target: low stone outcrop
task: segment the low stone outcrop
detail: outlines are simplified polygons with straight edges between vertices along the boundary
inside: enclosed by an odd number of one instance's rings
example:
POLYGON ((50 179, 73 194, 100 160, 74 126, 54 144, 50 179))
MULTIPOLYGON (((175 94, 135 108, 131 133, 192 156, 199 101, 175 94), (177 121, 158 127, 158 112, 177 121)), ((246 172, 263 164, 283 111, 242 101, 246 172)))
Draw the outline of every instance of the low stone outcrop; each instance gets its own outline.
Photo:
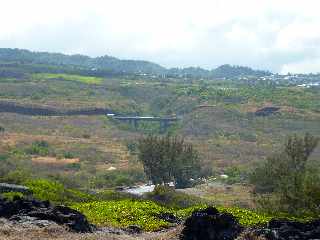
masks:
POLYGON ((84 215, 79 212, 68 207, 62 206, 53 206, 47 201, 29 200, 16 197, 11 201, 7 199, 0 199, 0 217, 6 218, 12 221, 15 221, 20 223, 26 221, 30 222, 34 221, 37 226, 40 220, 54 222, 60 225, 66 226, 71 230, 77 232, 91 232, 96 228, 89 223, 84 215))
POLYGON ((309 222, 303 223, 294 221, 284 220, 271 220, 266 228, 258 231, 260 236, 263 235, 266 239, 271 240, 289 240, 293 239, 306 240, 313 240, 320 239, 320 219, 309 222))
POLYGON ((0 183, 0 193, 13 192, 19 192, 27 194, 31 194, 32 192, 29 188, 25 186, 12 184, 4 183, 0 183))
POLYGON ((320 219, 304 223, 302 222, 293 221, 282 219, 273 219, 265 226, 258 226, 250 228, 242 227, 232 215, 224 213, 219 213, 217 209, 210 207, 206 209, 194 212, 186 221, 180 237, 181 240, 231 240, 235 239, 240 240, 312 240, 320 240, 320 219))
POLYGON ((280 107, 265 107, 260 109, 258 109, 255 113, 254 112, 255 116, 261 117, 264 117, 269 116, 276 113, 280 110, 280 107))
POLYGON ((237 220, 230 214, 224 213, 220 213, 216 208, 210 207, 203 210, 193 212, 192 216, 185 221, 184 228, 179 239, 184 240, 231 240, 236 238, 240 233, 242 229, 237 220))

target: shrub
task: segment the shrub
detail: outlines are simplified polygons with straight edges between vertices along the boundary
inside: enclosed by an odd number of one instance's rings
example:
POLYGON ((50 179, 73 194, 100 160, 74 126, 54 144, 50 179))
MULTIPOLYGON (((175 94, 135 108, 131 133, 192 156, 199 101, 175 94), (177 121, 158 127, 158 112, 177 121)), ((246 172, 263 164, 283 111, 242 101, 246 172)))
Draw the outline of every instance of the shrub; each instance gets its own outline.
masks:
POLYGON ((137 146, 138 148, 137 144, 138 146, 137 142, 132 141, 128 141, 126 144, 128 150, 131 154, 135 154, 137 151, 137 146))
POLYGON ((74 154, 71 152, 66 152, 63 154, 64 158, 70 159, 74 158, 74 154))
POLYGON ((30 189, 33 193, 34 197, 41 200, 47 200, 58 203, 63 203, 66 201, 65 194, 65 189, 63 185, 57 182, 52 181, 43 179, 39 179, 37 180, 30 180, 26 182, 26 186, 30 188, 30 189))
POLYGON ((45 156, 49 154, 49 143, 43 140, 39 141, 34 141, 29 148, 28 148, 24 151, 28 154, 34 155, 38 155, 45 156))
MULTIPOLYGON (((271 193, 275 194, 279 204, 278 209, 280 209, 291 214, 300 214, 306 211, 306 210, 310 212, 319 211, 318 207, 320 203, 320 194, 317 194, 319 189, 313 181, 318 181, 319 169, 310 170, 307 165, 309 157, 317 145, 319 139, 314 137, 307 133, 303 138, 296 136, 290 137, 285 144, 284 150, 280 153, 268 158, 267 161, 260 166, 256 168, 250 179, 255 186, 256 192, 265 193, 271 193)), ((274 201, 270 202, 271 205, 275 205, 274 201)), ((265 206, 268 201, 264 201, 265 206)))
POLYGON ((90 134, 83 134, 82 137, 86 139, 89 139, 91 137, 90 134))
POLYGON ((155 184, 168 183, 172 181, 175 182, 175 186, 179 188, 183 188, 190 185, 190 178, 194 178, 198 177, 200 170, 200 165, 198 156, 198 152, 194 149, 192 145, 184 142, 184 139, 176 137, 170 137, 169 135, 161 137, 151 135, 140 139, 138 145, 138 154, 139 160, 143 163, 145 172, 148 178, 155 184))
POLYGON ((234 166, 233 167, 229 167, 224 170, 224 172, 228 177, 225 181, 229 184, 239 183, 245 181, 245 180, 247 177, 247 172, 245 170, 238 168, 240 167, 234 166))
POLYGON ((105 172, 101 174, 101 173, 97 175, 92 179, 91 183, 91 187, 98 188, 112 187, 121 186, 128 186, 137 184, 139 182, 145 182, 145 176, 142 170, 138 169, 130 169, 128 170, 117 170, 105 172))
POLYGON ((81 168, 81 164, 79 163, 70 163, 66 165, 66 168, 73 170, 80 170, 81 168))
POLYGON ((26 182, 26 186, 28 186, 33 193, 34 197, 41 200, 47 200, 59 204, 64 204, 68 205, 73 204, 79 202, 88 202, 96 200, 95 196, 78 190, 65 188, 64 185, 56 181, 52 181, 45 179, 38 179, 36 180, 30 180, 26 182))
POLYGON ((157 185, 154 190, 153 192, 146 194, 147 198, 154 201, 163 206, 164 206, 177 209, 190 207, 198 205, 204 204, 207 202, 206 201, 198 197, 175 191, 173 188, 165 185, 157 185))
POLYGON ((10 171, 2 177, 2 181, 9 183, 16 184, 22 184, 27 181, 27 180, 31 178, 31 173, 25 170, 21 169, 18 169, 10 171))
POLYGON ((13 199, 17 197, 19 198, 23 198, 24 196, 24 194, 20 192, 6 192, 8 193, 4 193, 0 194, 3 195, 1 196, 12 201, 13 199))

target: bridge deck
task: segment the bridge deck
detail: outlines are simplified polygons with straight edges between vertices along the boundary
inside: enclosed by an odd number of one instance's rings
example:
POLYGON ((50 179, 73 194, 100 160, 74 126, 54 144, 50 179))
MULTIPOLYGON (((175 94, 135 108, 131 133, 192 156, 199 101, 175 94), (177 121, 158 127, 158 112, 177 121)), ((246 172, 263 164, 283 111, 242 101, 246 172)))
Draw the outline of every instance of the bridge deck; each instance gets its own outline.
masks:
POLYGON ((152 121, 178 121, 178 118, 170 117, 154 117, 150 116, 142 117, 137 117, 139 116, 134 117, 128 116, 130 117, 117 116, 113 116, 114 119, 121 120, 135 120, 152 121))

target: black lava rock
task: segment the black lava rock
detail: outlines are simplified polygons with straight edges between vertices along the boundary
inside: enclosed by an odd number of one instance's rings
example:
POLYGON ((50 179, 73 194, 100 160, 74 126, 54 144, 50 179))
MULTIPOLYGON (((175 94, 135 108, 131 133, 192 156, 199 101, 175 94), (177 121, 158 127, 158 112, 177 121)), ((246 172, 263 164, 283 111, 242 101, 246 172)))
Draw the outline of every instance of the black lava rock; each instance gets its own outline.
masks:
POLYGON ((30 200, 26 199, 19 198, 15 198, 11 201, 6 199, 0 199, 0 216, 14 221, 18 219, 26 219, 26 217, 31 217, 27 219, 46 220, 54 222, 58 224, 68 226, 72 230, 78 232, 91 232, 96 228, 89 223, 84 215, 79 212, 68 207, 62 206, 53 206, 47 201, 30 200))
POLYGON ((230 214, 224 213, 219 213, 218 209, 211 207, 206 208, 206 209, 193 212, 192 216, 187 219, 184 225, 184 228, 179 239, 184 240, 232 240, 236 238, 242 230, 242 228, 239 224, 237 220, 230 214))
POLYGON ((269 240, 289 240, 293 239, 306 240, 313 240, 320 239, 320 219, 305 223, 298 222, 294 221, 284 220, 279 219, 277 220, 271 220, 268 225, 267 229, 264 231, 268 233, 263 235, 269 240))
POLYGON ((155 217, 157 217, 157 218, 165 221, 171 223, 176 224, 181 223, 181 219, 180 219, 173 214, 171 213, 161 213, 155 217))
POLYGON ((281 109, 278 107, 265 107, 261 109, 260 109, 255 112, 255 116, 262 117, 263 117, 269 116, 279 111, 281 109))
POLYGON ((129 225, 126 230, 128 232, 131 234, 138 234, 142 232, 142 230, 140 226, 136 225, 129 225))

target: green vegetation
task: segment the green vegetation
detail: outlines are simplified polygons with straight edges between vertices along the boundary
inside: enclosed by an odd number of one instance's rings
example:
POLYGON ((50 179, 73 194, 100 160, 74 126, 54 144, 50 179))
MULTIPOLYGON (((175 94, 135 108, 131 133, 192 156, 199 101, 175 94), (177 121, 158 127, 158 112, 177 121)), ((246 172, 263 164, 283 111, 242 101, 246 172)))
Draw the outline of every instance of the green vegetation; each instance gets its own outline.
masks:
POLYGON ((24 196, 24 194, 20 192, 5 192, 7 193, 2 193, 1 195, 2 197, 7 199, 12 200, 17 197, 19 198, 23 198, 24 196))
POLYGON ((34 155, 38 155, 45 156, 49 154, 49 143, 45 141, 41 140, 42 141, 36 141, 31 144, 31 146, 24 150, 28 154, 34 155))
POLYGON ((167 209, 156 204, 150 201, 122 200, 121 201, 93 202, 84 204, 80 204, 72 206, 74 208, 85 214, 92 223, 102 226, 124 227, 128 227, 130 225, 138 225, 142 228, 147 231, 154 231, 169 226, 169 223, 162 220, 157 217, 162 213, 167 212, 167 209))
POLYGON ((172 181, 174 182, 176 187, 179 188, 190 186, 190 178, 196 178, 200 173, 200 165, 198 155, 198 153, 191 144, 183 142, 185 141, 177 137, 171 137, 168 135, 164 137, 159 137, 150 135, 139 140, 138 149, 138 158, 143 163, 145 172, 149 179, 155 184, 168 183, 172 181))
POLYGON ((263 204, 264 208, 276 211, 288 212, 290 214, 300 215, 306 212, 315 215, 319 214, 318 209, 320 201, 319 188, 317 183, 319 179, 319 167, 315 168, 315 165, 308 166, 309 162, 308 160, 320 140, 307 133, 303 138, 296 136, 290 137, 285 144, 285 148, 281 153, 268 158, 266 162, 254 170, 251 177, 251 181, 255 186, 256 191, 264 193, 272 193, 271 198, 263 198, 259 201, 263 204))
MULTIPOLYGON (((252 70, 251 68, 239 66, 223 65, 211 71, 199 68, 192 67, 180 69, 176 68, 171 69, 167 69, 155 63, 145 61, 123 60, 108 56, 104 56, 95 58, 91 58, 87 56, 79 55, 68 55, 43 52, 33 52, 26 50, 16 49, 0 48, 0 62, 11 63, 19 63, 24 62, 25 68, 30 69, 28 65, 29 64, 33 66, 31 69, 41 71, 56 71, 79 72, 94 75, 124 75, 124 73, 129 74, 138 74, 142 77, 141 73, 148 75, 168 75, 169 78, 200 78, 209 78, 207 79, 228 77, 229 78, 243 76, 242 75, 259 77, 260 76, 270 75, 270 72, 256 70, 252 70)), ((7 71, 1 74, 7 76, 21 76, 14 72, 7 71)))
POLYGON ((146 197, 162 206, 171 208, 175 209, 190 208, 188 207, 199 206, 209 204, 209 202, 196 196, 189 195, 185 193, 175 191, 174 187, 170 187, 165 185, 156 185, 154 191, 146 194, 146 197))
POLYGON ((67 204, 67 205, 71 204, 75 202, 85 202, 92 201, 96 199, 91 195, 77 190, 65 188, 64 185, 58 182, 51 181, 43 179, 40 179, 36 180, 30 180, 25 183, 27 187, 29 187, 31 191, 32 191, 35 198, 42 200, 48 200, 55 203, 60 204, 67 204))
MULTIPOLYGON (((150 201, 142 200, 122 200, 118 201, 110 201, 94 202, 82 204, 74 204, 72 207, 86 215, 90 221, 100 226, 127 227, 131 225, 139 225, 143 230, 150 231, 154 231, 169 227, 170 223, 164 221, 159 218, 163 213, 170 213, 182 219, 190 216, 193 211, 207 207, 209 205, 200 205, 187 208, 177 209, 165 207, 150 201)), ((271 215, 263 214, 248 210, 237 208, 232 208, 218 207, 219 211, 230 213, 237 218, 242 225, 249 227, 266 224, 273 218, 279 217, 302 221, 310 220, 310 218, 295 218, 282 215, 271 215)))
MULTIPOLYGON (((205 208, 207 205, 202 205, 179 209, 170 208, 162 206, 150 201, 132 200, 121 200, 119 201, 112 201, 94 202, 82 204, 76 204, 72 206, 74 208, 85 214, 91 222, 101 226, 127 227, 131 225, 138 225, 147 231, 154 231, 163 228, 169 227, 170 223, 164 221, 159 218, 163 213, 171 213, 181 218, 185 218, 191 215, 192 212, 197 209, 205 208)), ((269 216, 255 213, 255 212, 247 210, 235 208, 228 208, 218 207, 219 211, 227 212, 233 214, 240 222, 242 224, 246 226, 252 226, 260 224, 265 224, 272 218, 269 216)))
MULTIPOLYGON (((94 193, 88 193, 81 191, 64 187, 61 183, 40 179, 37 180, 30 180, 25 183, 33 192, 33 196, 38 199, 47 200, 56 204, 65 204, 83 213, 87 217, 90 222, 100 226, 108 226, 125 228, 131 225, 137 225, 146 231, 155 231, 172 226, 172 224, 162 219, 161 216, 167 213, 172 214, 180 219, 184 219, 191 215, 194 210, 202 209, 212 204, 197 197, 192 197, 182 193, 177 192, 167 187, 158 187, 153 193, 145 196, 151 200, 134 198, 129 194, 111 191, 111 190, 94 193)), ((229 207, 217 206, 219 211, 230 213, 237 218, 242 225, 250 227, 265 224, 273 218, 288 218, 293 220, 306 221, 312 219, 311 217, 304 217, 296 218, 283 214, 279 213, 272 215, 234 207, 229 207)), ((10 192, 2 195, 11 199, 17 196, 22 197, 21 193, 10 192)))
POLYGON ((70 74, 63 74, 45 73, 36 73, 38 74, 33 74, 32 77, 37 80, 59 80, 72 81, 76 81, 87 84, 101 84, 103 80, 103 78, 89 76, 85 76, 70 74))

